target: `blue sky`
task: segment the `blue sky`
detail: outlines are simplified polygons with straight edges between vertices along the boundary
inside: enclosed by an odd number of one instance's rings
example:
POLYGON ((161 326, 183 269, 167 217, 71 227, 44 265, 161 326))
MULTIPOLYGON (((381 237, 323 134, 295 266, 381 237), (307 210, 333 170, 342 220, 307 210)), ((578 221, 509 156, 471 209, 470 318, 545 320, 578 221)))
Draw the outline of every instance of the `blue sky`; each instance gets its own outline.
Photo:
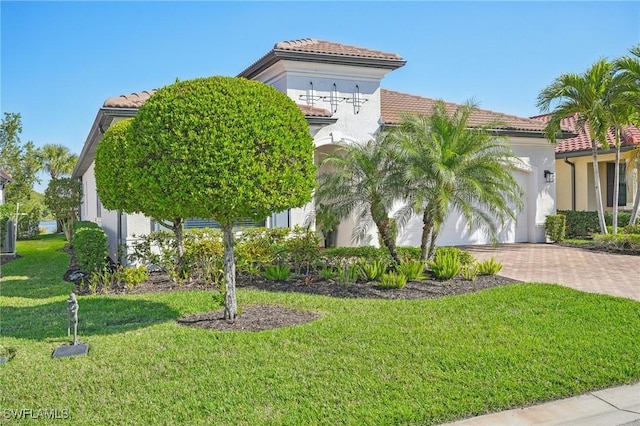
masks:
MULTIPOLYGON (((20 112, 23 120, 22 141, 32 140, 37 146, 59 142, 79 154, 99 107, 108 97, 161 87, 174 81, 213 75, 236 75, 271 49, 276 42, 310 37, 397 53, 407 60, 406 66, 387 75, 382 84, 385 88, 460 103, 472 97, 484 108, 522 116, 538 114, 535 104, 537 93, 563 72, 581 72, 601 57, 613 58, 625 54, 630 47, 640 42, 640 2, 295 2, 1 2, 1 74, 0 79, 2 112, 20 112)), ((43 190, 45 181, 35 189, 43 190)))

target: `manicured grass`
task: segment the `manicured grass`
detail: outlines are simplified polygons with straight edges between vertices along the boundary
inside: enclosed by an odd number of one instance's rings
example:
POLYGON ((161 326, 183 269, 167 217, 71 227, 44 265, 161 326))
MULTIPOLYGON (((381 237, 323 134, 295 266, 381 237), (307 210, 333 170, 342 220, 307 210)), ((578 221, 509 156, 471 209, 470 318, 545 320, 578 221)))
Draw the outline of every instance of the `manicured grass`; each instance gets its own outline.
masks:
POLYGON ((65 254, 49 252, 62 244, 54 239, 19 243, 19 252, 25 257, 2 267, 1 332, 0 346, 17 350, 15 358, 0 367, 0 409, 68 408, 73 424, 432 424, 576 394, 616 384, 629 383, 640 380, 640 302, 581 292, 554 285, 519 284, 456 297, 414 301, 348 300, 298 294, 239 291, 239 304, 269 303, 321 312, 322 319, 304 325, 256 333, 220 332, 177 326, 176 317, 211 309, 212 295, 200 291, 128 296, 92 296, 79 298, 81 340, 91 345, 88 357, 51 359, 53 349, 67 342, 65 300, 71 287, 60 279, 66 267, 65 254), (38 249, 43 242, 49 249, 38 249))

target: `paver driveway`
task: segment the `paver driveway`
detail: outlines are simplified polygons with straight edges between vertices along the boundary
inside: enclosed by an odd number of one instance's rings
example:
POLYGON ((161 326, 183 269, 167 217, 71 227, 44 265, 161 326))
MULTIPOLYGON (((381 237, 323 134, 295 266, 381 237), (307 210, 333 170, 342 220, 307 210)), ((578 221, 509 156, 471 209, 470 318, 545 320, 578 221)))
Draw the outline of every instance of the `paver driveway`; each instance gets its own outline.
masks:
POLYGON ((549 244, 507 244, 495 246, 468 246, 463 248, 470 251, 480 260, 488 259, 494 257, 504 265, 500 275, 523 281, 534 282, 556 283, 583 291, 606 294, 630 298, 640 301, 640 256, 621 255, 596 252, 575 248, 565 247, 549 244))

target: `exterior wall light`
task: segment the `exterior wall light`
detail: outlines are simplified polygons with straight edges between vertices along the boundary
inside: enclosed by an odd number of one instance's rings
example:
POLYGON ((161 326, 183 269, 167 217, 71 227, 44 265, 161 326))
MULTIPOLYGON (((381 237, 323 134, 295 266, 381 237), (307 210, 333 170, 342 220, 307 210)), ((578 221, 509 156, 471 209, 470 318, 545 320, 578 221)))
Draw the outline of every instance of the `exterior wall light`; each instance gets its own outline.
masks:
POLYGON ((548 170, 544 170, 544 177, 546 182, 549 183, 553 183, 555 180, 555 176, 554 172, 548 170))

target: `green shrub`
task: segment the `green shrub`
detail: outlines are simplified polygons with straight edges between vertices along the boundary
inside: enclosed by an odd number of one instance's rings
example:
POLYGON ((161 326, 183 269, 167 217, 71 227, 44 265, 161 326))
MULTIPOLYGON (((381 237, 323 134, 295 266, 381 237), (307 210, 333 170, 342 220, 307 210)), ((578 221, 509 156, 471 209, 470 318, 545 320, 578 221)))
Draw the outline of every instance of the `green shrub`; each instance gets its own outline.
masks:
POLYGON ((92 294, 101 293, 107 293, 108 289, 113 285, 116 280, 116 275, 112 272, 105 268, 103 270, 91 272, 88 278, 83 278, 83 283, 87 291, 92 294))
POLYGON ((401 246, 397 248, 397 252, 400 259, 407 260, 421 260, 421 247, 405 246, 401 246))
POLYGON ((149 273, 145 265, 141 265, 132 267, 120 268, 116 271, 115 276, 116 280, 123 282, 129 290, 131 290, 143 282, 149 279, 149 273))
POLYGON ((41 209, 37 206, 32 206, 26 211, 22 211, 18 221, 17 238, 20 240, 36 239, 39 235, 39 225, 41 218, 41 209))
POLYGON ((462 267, 458 256, 459 256, 458 252, 454 250, 448 250, 438 255, 435 256, 434 261, 428 263, 436 279, 441 280, 448 280, 460 274, 462 267))
POLYGON ((483 262, 478 262, 477 267, 481 275, 496 275, 502 268, 502 263, 498 262, 493 258, 486 260, 483 262))
POLYGON ((296 226, 284 243, 285 255, 286 259, 293 265, 296 273, 301 273, 305 268, 307 276, 309 274, 310 266, 319 259, 320 255, 320 247, 319 249, 320 239, 316 232, 307 228, 296 226))
POLYGON ((360 270, 360 277, 365 281, 375 281, 379 279, 387 270, 388 264, 385 260, 375 260, 369 261, 362 259, 358 262, 358 266, 360 270))
POLYGON ((386 260, 390 261, 390 256, 387 249, 368 246, 364 246, 362 247, 345 247, 331 248, 327 249, 322 252, 322 257, 330 261, 338 261, 346 259, 353 260, 357 259, 376 260, 386 260))
POLYGON ((184 263, 183 267, 188 276, 195 279, 202 279, 206 281, 210 281, 218 285, 222 282, 224 275, 224 249, 222 239, 222 233, 220 230, 208 228, 189 230, 185 235, 184 241, 185 245, 184 263))
POLYGON ((407 277, 400 273, 392 272, 381 275, 381 282, 378 285, 379 287, 387 289, 400 289, 405 287, 407 282, 407 277))
POLYGON ((636 224, 634 225, 628 225, 623 228, 623 233, 626 234, 640 234, 640 224, 636 224))
POLYGON ((462 275, 464 279, 469 281, 473 281, 475 280, 477 276, 479 271, 477 266, 475 264, 473 265, 469 265, 462 268, 462 275))
POLYGON ((82 271, 89 274, 104 270, 107 266, 108 246, 106 233, 100 227, 84 227, 76 229, 73 240, 74 249, 78 266, 82 271))
POLYGON ((338 263, 336 271, 336 278, 338 283, 343 285, 347 285, 352 284, 356 282, 359 276, 359 270, 358 265, 346 260, 338 263))
POLYGON ((289 265, 270 265, 265 268, 264 273, 264 277, 272 281, 283 281, 291 277, 291 271, 289 265))
POLYGON ((177 248, 175 242, 175 237, 173 233, 165 230, 155 231, 148 234, 140 236, 133 235, 139 240, 132 244, 132 253, 128 254, 131 262, 143 264, 148 267, 159 268, 167 272, 173 271, 177 260, 177 248))
POLYGON ((399 264, 395 266, 396 271, 400 274, 404 276, 411 281, 421 280, 425 279, 424 272, 425 263, 420 260, 407 260, 409 261, 404 261, 399 264))
POLYGON ((548 215, 545 220, 545 224, 544 224, 546 236, 553 242, 558 242, 564 240, 565 236, 566 228, 566 216, 562 214, 556 214, 554 215, 548 215))
POLYGON ((337 272, 332 267, 328 266, 324 266, 318 271, 318 275, 322 278, 328 280, 332 280, 337 278, 337 272))
POLYGON ((283 260, 285 252, 284 246, 286 237, 290 234, 290 230, 286 228, 269 228, 262 227, 258 228, 249 228, 243 231, 238 240, 235 246, 235 252, 238 269, 242 270, 267 268, 267 266, 283 260))
POLYGON ((457 257, 458 261, 462 267, 473 265, 476 261, 475 256, 471 252, 455 247, 437 247, 435 252, 434 259, 436 262, 438 257, 446 254, 450 252, 455 253, 457 257))
MULTIPOLYGON (((589 237, 597 233, 601 233, 598 216, 596 211, 559 211, 556 213, 566 215, 566 237, 571 238, 589 237)), ((620 211, 618 214, 618 225, 628 224, 630 219, 630 213, 620 211)), ((613 217, 612 212, 605 212, 605 221, 607 225, 611 226, 613 217)))
POLYGON ((640 250, 640 234, 594 234, 594 242, 596 246, 604 249, 627 250, 640 250))

